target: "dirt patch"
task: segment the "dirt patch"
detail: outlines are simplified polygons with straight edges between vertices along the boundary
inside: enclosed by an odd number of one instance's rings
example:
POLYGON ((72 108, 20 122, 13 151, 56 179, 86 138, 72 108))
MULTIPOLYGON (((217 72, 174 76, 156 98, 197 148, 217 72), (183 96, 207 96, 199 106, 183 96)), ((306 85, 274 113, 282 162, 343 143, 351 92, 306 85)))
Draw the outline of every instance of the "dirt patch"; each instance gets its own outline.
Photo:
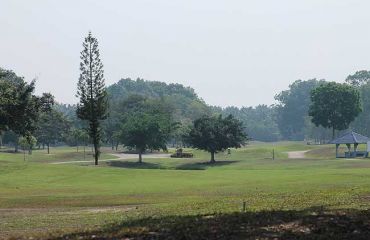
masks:
POLYGON ((32 215, 34 214, 53 213, 74 214, 87 213, 113 212, 117 212, 128 211, 133 210, 137 208, 137 206, 107 206, 105 207, 90 207, 66 208, 68 209, 62 208, 13 208, 1 209, 0 207, 0 216, 21 215, 32 215))
POLYGON ((309 151, 307 150, 305 151, 295 151, 287 152, 288 154, 288 158, 295 159, 301 159, 305 158, 305 153, 309 151))

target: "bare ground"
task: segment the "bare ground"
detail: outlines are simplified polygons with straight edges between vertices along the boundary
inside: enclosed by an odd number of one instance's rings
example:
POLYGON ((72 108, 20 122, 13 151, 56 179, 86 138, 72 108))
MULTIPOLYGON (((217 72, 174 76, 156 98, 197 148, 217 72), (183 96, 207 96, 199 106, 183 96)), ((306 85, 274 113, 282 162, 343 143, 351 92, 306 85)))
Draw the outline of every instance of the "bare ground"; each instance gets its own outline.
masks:
POLYGON ((288 154, 288 158, 293 159, 301 159, 305 158, 305 153, 308 152, 307 150, 305 151, 295 151, 287 152, 288 154))

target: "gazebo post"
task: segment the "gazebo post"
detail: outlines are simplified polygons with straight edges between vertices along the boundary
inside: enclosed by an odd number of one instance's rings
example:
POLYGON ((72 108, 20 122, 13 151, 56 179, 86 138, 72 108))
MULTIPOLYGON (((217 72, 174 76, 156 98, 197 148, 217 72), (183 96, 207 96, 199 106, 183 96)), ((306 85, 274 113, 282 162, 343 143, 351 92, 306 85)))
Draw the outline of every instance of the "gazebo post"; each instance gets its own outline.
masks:
POLYGON ((355 143, 354 146, 354 157, 357 157, 357 151, 358 143, 355 143))
POLYGON ((339 145, 341 144, 336 144, 336 158, 339 158, 338 151, 339 145))
POLYGON ((349 153, 349 157, 351 157, 351 144, 349 144, 347 143, 346 145, 348 149, 349 153))

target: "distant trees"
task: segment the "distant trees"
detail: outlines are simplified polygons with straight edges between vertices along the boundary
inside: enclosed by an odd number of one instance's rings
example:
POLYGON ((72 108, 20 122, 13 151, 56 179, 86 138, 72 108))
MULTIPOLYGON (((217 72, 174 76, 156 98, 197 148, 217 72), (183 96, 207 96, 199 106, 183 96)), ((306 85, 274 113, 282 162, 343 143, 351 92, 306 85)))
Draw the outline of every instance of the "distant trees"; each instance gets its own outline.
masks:
POLYGON ((210 152, 211 154, 211 158, 210 162, 215 164, 215 153, 225 150, 232 147, 237 148, 242 146, 247 140, 247 136, 243 129, 242 122, 236 119, 231 115, 224 118, 220 115, 216 116, 207 117, 209 116, 202 117, 194 121, 194 123, 187 138, 187 142, 193 147, 210 152))
POLYGON ((355 86, 357 87, 366 84, 370 81, 370 71, 364 70, 360 70, 362 71, 358 71, 353 74, 348 76, 345 81, 349 84, 353 85, 351 86, 355 86))
POLYGON ((89 32, 83 43, 83 51, 81 52, 80 75, 77 87, 78 87, 77 95, 80 99, 77 108, 77 115, 80 119, 85 120, 89 123, 89 135, 94 146, 94 151, 95 165, 98 165, 98 161, 100 154, 100 143, 102 139, 101 125, 100 121, 106 119, 108 106, 107 101, 107 95, 104 77, 103 65, 100 59, 100 55, 98 47, 98 40, 89 32))
POLYGON ((136 96, 132 96, 122 103, 124 109, 126 109, 125 115, 122 119, 120 140, 123 145, 136 150, 139 155, 139 163, 142 163, 142 154, 147 150, 166 150, 167 146, 166 145, 170 137, 171 131, 171 127, 173 124, 171 113, 167 107, 159 100, 151 100, 136 96))
POLYGON ((332 129, 332 139, 335 135, 335 130, 342 130, 347 129, 350 123, 358 116, 361 111, 361 106, 360 95, 357 89, 349 85, 332 82, 322 84, 318 87, 312 90, 311 95, 311 100, 312 102, 309 108, 309 114, 312 118, 312 122, 317 126, 321 125, 321 126, 332 129))
POLYGON ((370 82, 367 83, 362 85, 358 87, 357 88, 360 93, 360 96, 362 104, 362 111, 354 121, 355 122, 351 123, 351 127, 356 131, 366 136, 370 136, 370 86, 370 82))
POLYGON ((320 84, 324 83, 324 80, 311 79, 306 81, 298 80, 294 82, 290 85, 288 90, 283 91, 274 97, 278 101, 277 108, 276 120, 281 134, 284 139, 293 140, 303 140, 305 137, 306 121, 306 117, 308 117, 308 111, 311 100, 310 95, 312 90, 319 86, 320 84))
POLYGON ((82 144, 84 148, 84 152, 87 143, 89 139, 88 133, 84 130, 82 129, 78 129, 74 128, 70 130, 68 140, 71 145, 76 146, 76 147, 78 153, 79 147, 82 144))
POLYGON ((53 109, 46 113, 42 113, 38 121, 37 131, 36 129, 35 135, 39 143, 47 146, 47 153, 50 154, 50 144, 58 141, 62 141, 68 132, 70 127, 70 123, 62 113, 53 109))
POLYGON ((263 105, 259 105, 255 107, 243 107, 239 108, 235 107, 225 107, 227 108, 212 107, 215 113, 225 116, 231 115, 242 122, 246 132, 248 132, 248 136, 252 139, 258 141, 263 141, 267 142, 276 141, 281 138, 280 133, 278 127, 276 123, 276 107, 272 105, 272 106, 263 105))

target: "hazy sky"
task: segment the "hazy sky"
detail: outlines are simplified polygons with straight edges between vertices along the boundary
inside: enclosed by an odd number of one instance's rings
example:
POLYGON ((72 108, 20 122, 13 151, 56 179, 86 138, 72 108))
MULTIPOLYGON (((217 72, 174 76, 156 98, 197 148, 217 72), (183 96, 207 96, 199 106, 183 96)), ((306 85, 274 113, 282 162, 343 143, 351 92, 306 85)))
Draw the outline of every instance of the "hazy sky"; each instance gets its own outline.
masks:
POLYGON ((370 1, 342 0, 239 0, 105 0, 62 0, 0 0, 0 66, 14 71, 28 80, 37 77, 37 92, 52 92, 60 102, 76 103, 75 93, 79 72, 79 54, 82 49, 82 41, 90 29, 99 40, 102 58, 105 68, 106 81, 108 85, 127 77, 163 81, 169 83, 180 83, 193 88, 208 104, 224 106, 230 105, 249 106, 274 103, 273 97, 296 79, 323 78, 334 81, 343 81, 347 75, 361 69, 370 69, 370 1))

